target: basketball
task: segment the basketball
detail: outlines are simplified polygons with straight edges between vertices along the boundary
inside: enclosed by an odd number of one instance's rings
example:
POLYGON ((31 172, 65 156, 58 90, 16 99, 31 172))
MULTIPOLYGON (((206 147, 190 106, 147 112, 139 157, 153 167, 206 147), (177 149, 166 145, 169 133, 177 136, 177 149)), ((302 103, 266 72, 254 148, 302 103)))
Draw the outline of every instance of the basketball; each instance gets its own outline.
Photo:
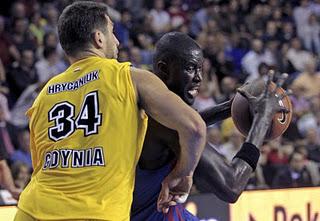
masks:
MULTIPOLYGON (((237 129, 245 136, 247 136, 251 127, 253 120, 253 114, 249 106, 247 99, 238 92, 237 92, 232 103, 231 110, 231 115, 234 123, 237 129)), ((278 137, 284 133, 288 127, 291 121, 292 115, 292 107, 291 102, 289 96, 286 95, 280 102, 279 100, 279 105, 287 108, 291 112, 287 113, 283 112, 277 113, 273 117, 271 125, 266 135, 265 140, 270 140, 274 139, 278 137)), ((247 91, 254 96, 258 96, 263 92, 264 88, 264 82, 260 80, 253 83, 247 86, 247 91)), ((285 90, 282 88, 278 88, 275 96, 279 96, 285 93, 285 90)), ((268 90, 272 90, 277 86, 272 82, 268 90)))

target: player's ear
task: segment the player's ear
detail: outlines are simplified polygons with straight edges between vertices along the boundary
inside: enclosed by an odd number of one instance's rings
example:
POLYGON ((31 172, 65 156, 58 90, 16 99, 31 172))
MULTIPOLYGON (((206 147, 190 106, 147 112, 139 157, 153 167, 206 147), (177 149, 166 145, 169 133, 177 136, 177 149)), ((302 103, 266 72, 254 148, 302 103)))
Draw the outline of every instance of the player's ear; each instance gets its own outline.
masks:
POLYGON ((159 73, 158 74, 159 77, 164 81, 168 80, 169 78, 169 72, 167 63, 163 61, 159 61, 157 64, 157 68, 159 73))
POLYGON ((92 40, 95 47, 99 49, 102 48, 103 48, 104 36, 102 32, 98 30, 97 30, 93 32, 92 35, 92 40))

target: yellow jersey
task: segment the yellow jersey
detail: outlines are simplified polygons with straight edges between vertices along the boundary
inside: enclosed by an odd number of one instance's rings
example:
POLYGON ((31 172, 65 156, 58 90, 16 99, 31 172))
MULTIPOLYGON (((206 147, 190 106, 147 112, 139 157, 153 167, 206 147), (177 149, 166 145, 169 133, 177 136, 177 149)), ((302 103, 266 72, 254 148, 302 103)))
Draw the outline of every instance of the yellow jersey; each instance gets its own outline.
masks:
POLYGON ((136 165, 140 156, 147 125, 147 116, 139 111, 135 92, 130 73, 130 63, 120 63, 113 59, 108 59, 97 57, 89 57, 73 64, 64 72, 50 80, 39 94, 32 107, 28 110, 27 114, 30 118, 30 146, 34 171, 30 182, 22 193, 18 205, 20 209, 38 219, 45 220, 76 219, 129 220, 136 165))

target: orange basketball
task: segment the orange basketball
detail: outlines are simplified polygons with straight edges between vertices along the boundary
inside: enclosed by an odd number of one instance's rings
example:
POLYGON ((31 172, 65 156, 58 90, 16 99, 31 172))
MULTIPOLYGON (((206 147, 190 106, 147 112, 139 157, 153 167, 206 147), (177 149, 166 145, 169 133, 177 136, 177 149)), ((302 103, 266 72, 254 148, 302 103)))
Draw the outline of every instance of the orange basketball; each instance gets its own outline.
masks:
MULTIPOLYGON (((231 113, 233 121, 237 129, 245 136, 247 136, 252 124, 253 116, 252 112, 249 107, 249 104, 246 98, 239 93, 236 93, 231 108, 231 113)), ((270 140, 274 139, 278 137, 284 133, 288 127, 291 121, 292 115, 292 105, 289 96, 286 96, 278 103, 282 106, 286 107, 291 112, 287 113, 283 112, 274 114, 271 125, 266 135, 265 140, 270 140)), ((248 92, 254 96, 256 96, 262 93, 264 89, 264 85, 260 82, 252 85, 248 92)), ((285 93, 285 89, 279 88, 276 93, 276 96, 278 96, 285 93)), ((270 86, 270 90, 272 90, 277 86, 272 82, 270 86)))

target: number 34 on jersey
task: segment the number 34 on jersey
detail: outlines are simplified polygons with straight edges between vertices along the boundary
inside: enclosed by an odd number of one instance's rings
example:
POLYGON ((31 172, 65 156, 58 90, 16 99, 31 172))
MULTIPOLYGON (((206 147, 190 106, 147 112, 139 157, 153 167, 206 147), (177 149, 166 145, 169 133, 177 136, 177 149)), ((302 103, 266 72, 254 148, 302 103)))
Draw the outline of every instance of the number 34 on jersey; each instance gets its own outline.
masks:
POLYGON ((79 114, 76 117, 75 110, 75 106, 67 101, 61 102, 54 105, 50 110, 48 114, 48 122, 54 121, 54 125, 48 129, 48 134, 50 139, 56 142, 69 136, 77 129, 82 129, 84 133, 84 136, 88 136, 98 133, 98 129, 101 124, 102 120, 102 115, 99 111, 99 106, 98 91, 93 91, 87 94, 86 94, 83 100, 79 114))

